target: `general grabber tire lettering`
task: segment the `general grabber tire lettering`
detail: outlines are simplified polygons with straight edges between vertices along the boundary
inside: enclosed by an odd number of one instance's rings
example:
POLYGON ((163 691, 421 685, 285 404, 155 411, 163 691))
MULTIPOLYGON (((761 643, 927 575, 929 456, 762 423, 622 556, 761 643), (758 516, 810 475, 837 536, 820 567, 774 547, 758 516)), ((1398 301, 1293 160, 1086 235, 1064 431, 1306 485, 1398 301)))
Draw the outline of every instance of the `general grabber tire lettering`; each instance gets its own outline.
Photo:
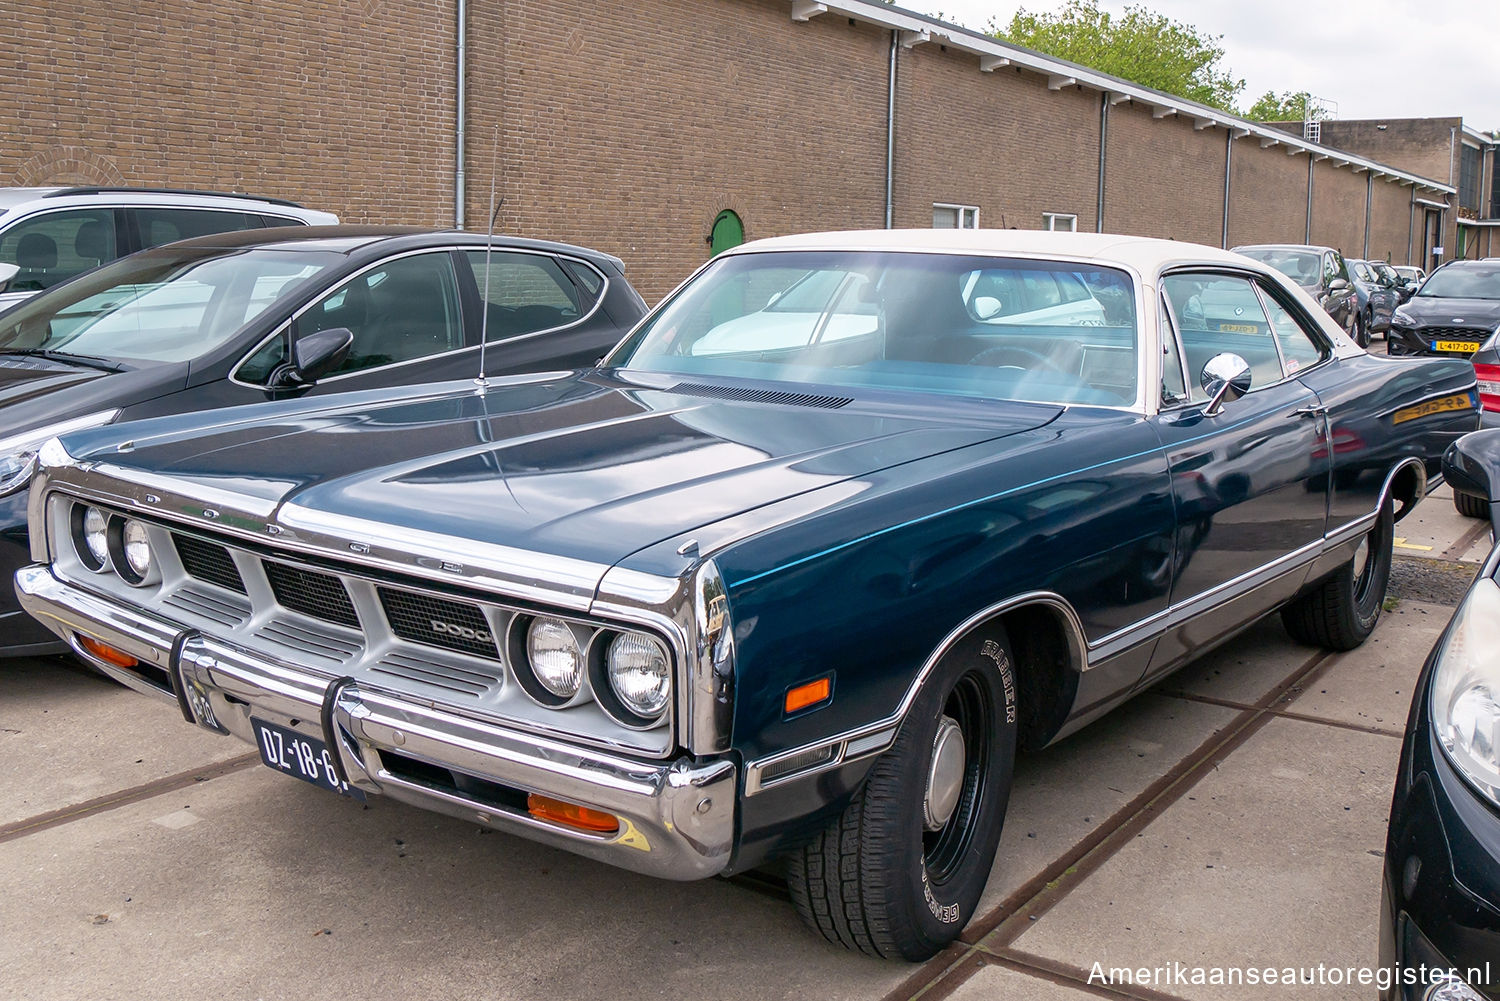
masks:
POLYGON ((787 875, 794 903, 804 920, 831 941, 868 954, 910 961, 928 960, 956 938, 973 915, 993 865, 1011 786, 1017 735, 1016 681, 1008 640, 996 626, 965 639, 944 656, 922 686, 891 748, 876 761, 865 783, 844 811, 809 843, 790 856, 787 875), (961 773, 953 763, 954 726, 964 740, 961 773), (935 830, 932 825, 947 807, 947 816, 935 830))
POLYGON ((1470 518, 1488 519, 1490 512, 1490 504, 1488 500, 1479 496, 1455 490, 1453 496, 1455 509, 1462 515, 1470 518))
POLYGON ((1362 546, 1345 565, 1282 610, 1283 621, 1289 633, 1300 642, 1338 651, 1350 650, 1360 645, 1372 632, 1382 609, 1391 568, 1394 520, 1392 501, 1387 497, 1382 506, 1374 526, 1362 541, 1362 546))

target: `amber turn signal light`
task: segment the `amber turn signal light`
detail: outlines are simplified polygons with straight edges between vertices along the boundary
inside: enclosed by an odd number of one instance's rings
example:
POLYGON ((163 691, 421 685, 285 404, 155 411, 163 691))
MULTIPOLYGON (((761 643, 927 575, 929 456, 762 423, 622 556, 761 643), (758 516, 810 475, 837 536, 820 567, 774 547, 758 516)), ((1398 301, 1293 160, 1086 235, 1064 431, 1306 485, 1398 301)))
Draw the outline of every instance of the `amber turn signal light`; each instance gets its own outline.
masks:
POLYGON ((123 668, 132 668, 138 666, 139 662, 137 658, 113 647, 87 636, 78 636, 79 644, 89 654, 111 665, 123 668))
POLYGON ((528 812, 536 818, 595 833, 613 833, 619 830, 620 824, 615 815, 533 793, 528 795, 528 812))
POLYGON ((789 714, 828 700, 831 695, 831 675, 792 688, 787 691, 784 704, 785 712, 789 714))

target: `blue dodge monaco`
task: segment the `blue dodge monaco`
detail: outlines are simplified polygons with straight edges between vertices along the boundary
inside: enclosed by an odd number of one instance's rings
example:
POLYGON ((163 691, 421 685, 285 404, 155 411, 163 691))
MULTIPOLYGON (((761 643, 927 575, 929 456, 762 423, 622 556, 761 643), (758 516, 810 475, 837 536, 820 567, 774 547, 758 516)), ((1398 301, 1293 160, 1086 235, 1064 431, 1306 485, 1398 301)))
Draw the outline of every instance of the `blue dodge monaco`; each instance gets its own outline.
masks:
POLYGON ((1394 529, 1436 480, 1443 449, 1479 422, 1474 369, 1463 360, 1368 357, 1300 290, 1267 266, 1214 248, 1126 237, 998 231, 878 231, 798 236, 748 244, 707 263, 592 370, 440 384, 157 419, 72 434, 43 446, 30 498, 32 564, 15 577, 24 606, 93 666, 143 693, 175 701, 187 722, 256 744, 267 766, 349 796, 386 795, 653 875, 682 880, 745 870, 781 856, 802 916, 832 941, 884 956, 925 959, 960 934, 993 868, 1017 749, 1043 747, 1276 610, 1299 641, 1345 650, 1366 639, 1382 610, 1394 529))

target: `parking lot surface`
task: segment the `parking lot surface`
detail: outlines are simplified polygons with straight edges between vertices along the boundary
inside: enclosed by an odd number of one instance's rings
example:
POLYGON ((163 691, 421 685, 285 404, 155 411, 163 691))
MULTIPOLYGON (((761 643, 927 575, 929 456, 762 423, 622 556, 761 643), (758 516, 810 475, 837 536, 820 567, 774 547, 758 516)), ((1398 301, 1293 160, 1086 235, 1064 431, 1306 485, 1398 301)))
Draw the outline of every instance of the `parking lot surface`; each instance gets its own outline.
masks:
POLYGON ((997 866, 964 940, 924 966, 907 966, 842 952, 801 926, 775 873, 683 884, 655 881, 389 801, 353 802, 270 772, 249 746, 185 726, 174 705, 146 700, 63 660, 0 663, 0 956, 0 998, 545 998, 1029 998, 1374 998, 1374 988, 1106 984, 1095 967, 1373 968, 1385 824, 1405 716, 1422 662, 1490 543, 1485 524, 1458 516, 1444 487, 1402 522, 1388 607, 1372 639, 1353 653, 1330 654, 1294 644, 1274 617, 1075 736, 1020 760, 997 866))

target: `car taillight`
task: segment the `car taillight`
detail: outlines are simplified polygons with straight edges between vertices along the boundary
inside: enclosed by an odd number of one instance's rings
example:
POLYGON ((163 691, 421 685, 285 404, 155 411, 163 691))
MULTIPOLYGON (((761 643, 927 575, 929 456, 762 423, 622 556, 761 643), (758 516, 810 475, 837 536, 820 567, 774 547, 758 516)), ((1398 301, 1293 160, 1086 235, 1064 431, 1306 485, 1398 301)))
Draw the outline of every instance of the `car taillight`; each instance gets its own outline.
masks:
POLYGON ((1486 411, 1500 412, 1500 365, 1496 365, 1476 363, 1474 367, 1482 406, 1486 411))

